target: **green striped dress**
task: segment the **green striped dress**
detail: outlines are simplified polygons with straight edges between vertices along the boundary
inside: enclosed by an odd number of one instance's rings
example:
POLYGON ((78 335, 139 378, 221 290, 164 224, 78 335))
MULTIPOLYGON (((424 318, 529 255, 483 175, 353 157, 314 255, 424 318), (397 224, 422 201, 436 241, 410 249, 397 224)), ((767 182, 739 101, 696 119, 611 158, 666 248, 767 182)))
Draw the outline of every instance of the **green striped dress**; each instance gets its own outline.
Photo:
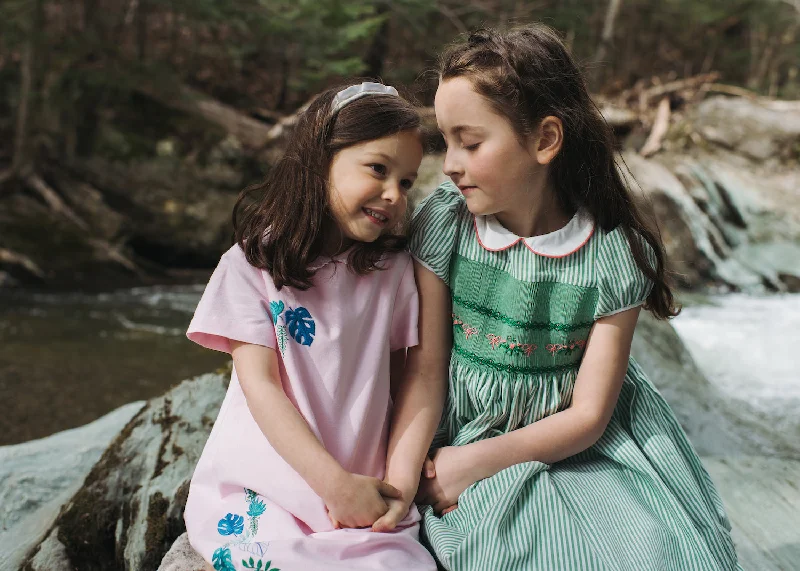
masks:
MULTIPOLYGON (((637 364, 631 359, 615 412, 602 438, 587 451, 552 465, 536 462, 517 464, 469 487, 460 495, 457 509, 441 517, 423 506, 423 538, 444 568, 455 571, 620 570, 728 571, 739 568, 728 522, 719 495, 671 410, 637 364)), ((446 182, 418 206, 412 221, 411 254, 448 284, 452 298, 453 339, 448 396, 434 446, 463 445, 516 430, 568 407, 588 335, 595 319, 643 304, 652 286, 633 261, 627 240, 619 228, 608 232, 594 226, 591 218, 580 212, 562 229, 544 236, 522 239, 505 230, 494 217, 472 216, 456 186, 446 182)))

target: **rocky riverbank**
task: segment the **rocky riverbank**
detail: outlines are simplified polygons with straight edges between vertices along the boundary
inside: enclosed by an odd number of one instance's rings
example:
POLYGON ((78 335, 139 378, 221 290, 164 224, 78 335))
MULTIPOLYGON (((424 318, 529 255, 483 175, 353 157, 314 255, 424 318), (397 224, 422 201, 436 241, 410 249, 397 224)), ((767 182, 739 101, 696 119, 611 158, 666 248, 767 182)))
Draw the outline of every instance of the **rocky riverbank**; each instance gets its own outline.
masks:
MULTIPOLYGON (((70 445, 64 433, 39 442, 0 449, 5 469, 4 483, 37 482, 36 486, 7 485, 3 504, 17 506, 13 513, 5 516, 0 569, 35 571, 99 570, 103 569, 195 571, 184 541, 178 541, 168 559, 162 559, 184 530, 181 514, 186 500, 188 482, 223 397, 230 371, 221 371, 185 381, 163 396, 141 405, 137 403, 77 432, 86 444, 96 438, 95 451, 111 441, 100 457, 86 457, 80 470, 69 472, 61 481, 61 490, 50 503, 38 501, 53 480, 52 471, 27 468, 51 459, 51 466, 70 445), (5 549, 6 544, 17 546, 12 550, 5 549), (109 434, 118 431, 112 441, 109 434)), ((658 322, 646 315, 639 322, 632 352, 670 403, 720 489, 734 526, 734 536, 745 569, 772 570, 790 569, 800 555, 800 534, 797 530, 797 514, 800 507, 800 451, 796 436, 776 429, 774 421, 745 404, 726 397, 706 379, 669 323, 658 322)))

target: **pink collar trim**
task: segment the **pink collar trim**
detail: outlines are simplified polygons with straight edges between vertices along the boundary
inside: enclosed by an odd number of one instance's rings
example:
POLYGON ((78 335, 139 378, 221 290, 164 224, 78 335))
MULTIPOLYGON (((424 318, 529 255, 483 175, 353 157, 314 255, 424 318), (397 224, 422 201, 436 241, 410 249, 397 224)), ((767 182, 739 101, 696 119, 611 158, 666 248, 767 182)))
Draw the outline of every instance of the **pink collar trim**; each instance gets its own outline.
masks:
POLYGON ((494 215, 483 216, 474 215, 474 223, 477 237, 480 244, 484 249, 494 252, 506 250, 522 241, 531 252, 538 255, 551 258, 559 258, 569 256, 584 246, 594 234, 595 226, 592 216, 580 209, 567 224, 559 230, 543 235, 524 238, 514 234, 501 225, 494 215))

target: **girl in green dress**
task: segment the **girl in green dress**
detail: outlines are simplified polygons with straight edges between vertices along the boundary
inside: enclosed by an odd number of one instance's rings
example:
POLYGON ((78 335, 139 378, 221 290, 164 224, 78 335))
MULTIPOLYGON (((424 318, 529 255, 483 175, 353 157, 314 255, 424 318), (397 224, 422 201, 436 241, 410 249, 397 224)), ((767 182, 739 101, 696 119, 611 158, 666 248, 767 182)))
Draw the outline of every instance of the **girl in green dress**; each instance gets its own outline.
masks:
POLYGON ((396 396, 386 479, 405 494, 373 528, 390 529, 416 494, 423 509, 425 540, 445 569, 462 571, 595 570, 728 571, 739 568, 728 521, 716 490, 670 408, 629 354, 633 333, 641 308, 664 320, 678 313, 665 277, 664 250, 658 234, 649 229, 620 176, 614 160, 612 134, 589 97, 585 82, 557 35, 545 26, 531 26, 507 33, 480 30, 442 56, 435 106, 437 121, 448 147, 443 170, 451 178, 420 204, 413 218, 411 245, 420 297, 420 346, 409 351, 404 386, 396 396), (432 437, 431 460, 425 459, 432 437))

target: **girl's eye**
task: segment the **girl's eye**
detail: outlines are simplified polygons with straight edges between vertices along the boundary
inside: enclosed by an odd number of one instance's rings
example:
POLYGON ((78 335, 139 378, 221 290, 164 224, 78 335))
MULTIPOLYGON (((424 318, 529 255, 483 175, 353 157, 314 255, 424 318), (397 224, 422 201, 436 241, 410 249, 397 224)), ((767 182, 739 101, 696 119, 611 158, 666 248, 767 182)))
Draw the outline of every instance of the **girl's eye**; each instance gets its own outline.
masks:
POLYGON ((473 151, 477 149, 479 147, 480 143, 474 143, 476 144, 469 145, 465 145, 462 147, 469 151, 473 151))
POLYGON ((401 182, 401 187, 407 191, 411 189, 413 185, 414 181, 413 181, 409 179, 403 179, 401 182))
POLYGON ((385 176, 387 171, 385 165, 379 164, 371 164, 370 167, 374 172, 382 176, 385 176))

